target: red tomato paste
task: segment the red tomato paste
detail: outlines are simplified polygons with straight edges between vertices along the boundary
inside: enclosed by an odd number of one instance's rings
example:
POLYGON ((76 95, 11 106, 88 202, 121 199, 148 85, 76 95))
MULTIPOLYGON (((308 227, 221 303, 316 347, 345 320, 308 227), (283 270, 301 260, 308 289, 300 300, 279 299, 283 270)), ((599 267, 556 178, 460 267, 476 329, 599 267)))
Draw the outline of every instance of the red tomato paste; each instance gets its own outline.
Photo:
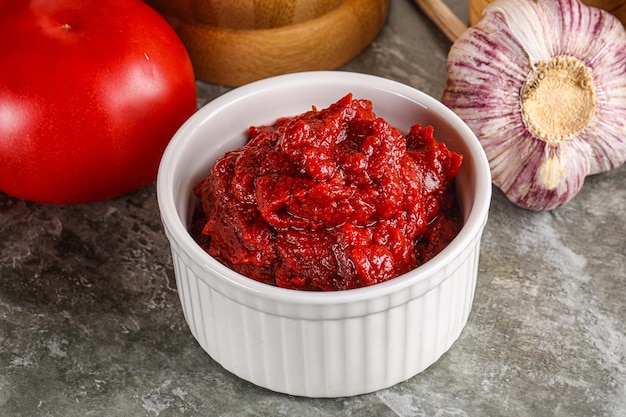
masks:
POLYGON ((461 224, 453 183, 461 165, 462 157, 434 139, 432 127, 415 124, 406 136, 374 113, 371 101, 352 99, 351 93, 322 111, 315 108, 299 116, 279 119, 273 126, 249 127, 249 143, 223 155, 194 191, 200 202, 191 230, 194 239, 211 255, 232 269, 255 280, 281 287, 303 290, 342 290, 372 285, 391 279, 424 263, 443 249, 457 234, 461 224))

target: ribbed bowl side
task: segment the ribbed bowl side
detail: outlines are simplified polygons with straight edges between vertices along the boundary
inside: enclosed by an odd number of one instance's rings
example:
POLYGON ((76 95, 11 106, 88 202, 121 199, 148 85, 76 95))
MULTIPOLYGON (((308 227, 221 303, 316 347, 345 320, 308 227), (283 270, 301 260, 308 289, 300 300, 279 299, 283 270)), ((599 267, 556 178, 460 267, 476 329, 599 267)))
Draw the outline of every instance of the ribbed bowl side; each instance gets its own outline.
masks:
POLYGON ((238 303, 211 288, 202 277, 204 272, 171 242, 177 285, 185 317, 193 335, 205 351, 226 369, 246 380, 268 389, 293 395, 315 397, 335 397, 356 395, 383 389, 412 377, 436 362, 458 338, 468 319, 473 299, 478 267, 480 239, 478 234, 457 261, 437 272, 446 276, 441 284, 424 294, 419 294, 406 303, 377 313, 343 319, 305 320, 270 314, 238 303))

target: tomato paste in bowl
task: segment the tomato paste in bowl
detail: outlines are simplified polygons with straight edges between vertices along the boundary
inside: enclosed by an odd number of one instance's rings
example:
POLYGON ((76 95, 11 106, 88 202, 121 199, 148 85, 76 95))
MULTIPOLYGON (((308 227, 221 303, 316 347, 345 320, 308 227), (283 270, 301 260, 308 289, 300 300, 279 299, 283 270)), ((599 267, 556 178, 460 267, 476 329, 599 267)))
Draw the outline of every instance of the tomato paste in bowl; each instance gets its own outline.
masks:
MULTIPOLYGON (((441 102, 409 86, 371 75, 332 71, 289 74, 259 81, 227 92, 197 111, 173 137, 162 159, 157 180, 157 196, 164 230, 170 244, 176 283, 185 320, 200 346, 227 370, 252 383, 282 393, 313 397, 336 397, 362 394, 382 389, 412 377, 435 363, 457 340, 468 319, 476 285, 481 236, 487 220, 492 187, 488 162, 480 143, 465 123, 441 102), (284 119, 314 111, 324 112, 340 101, 335 111, 348 112, 356 104, 368 125, 371 121, 368 99, 379 129, 399 130, 407 142, 407 153, 422 149, 411 136, 412 126, 421 123, 419 138, 442 150, 429 139, 429 129, 438 142, 463 159, 455 179, 441 190, 445 196, 455 195, 462 227, 451 241, 428 261, 396 277, 371 285, 336 291, 301 291, 268 284, 244 276, 205 251, 192 237, 194 217, 200 199, 193 192, 225 154, 242 151, 250 141, 273 143, 275 133, 291 124, 284 119), (341 101, 351 92, 358 102, 341 101)), ((289 202, 294 198, 322 196, 322 209, 335 201, 322 192, 325 187, 350 188, 349 182, 328 183, 329 172, 341 172, 333 165, 300 163, 293 176, 300 178, 308 170, 319 179, 308 182, 315 194, 293 182, 286 192, 272 176, 256 183, 268 182, 253 192, 262 194, 261 208, 275 224, 280 225, 286 211, 303 210, 302 205, 289 202)), ((317 231, 342 227, 340 217, 359 216, 349 211, 357 199, 341 210, 345 198, 340 198, 334 210, 320 210, 317 217, 304 220, 320 226, 317 231)), ((286 155, 255 154, 251 149, 246 163, 240 167, 244 185, 263 165, 282 167, 286 155)), ((362 190, 377 191, 382 205, 358 211, 378 222, 404 202, 402 197, 385 204, 382 194, 393 196, 394 185, 382 189, 363 185, 362 190)), ((355 177, 364 167, 355 154, 345 165, 342 175, 355 177)), ((245 200, 251 189, 244 187, 236 192, 245 200)), ((310 153, 318 160, 324 152, 314 148, 310 153)), ((328 251, 322 244, 308 251, 328 251)), ((239 218, 244 225, 256 216, 239 218)), ((263 233, 249 235, 262 242, 263 233)), ((303 259, 306 252, 288 259, 303 259)), ((293 131, 298 125, 303 121, 293 121, 293 131)), ((221 204, 230 196, 223 193, 221 204)), ((400 159, 394 150, 390 156, 400 159)), ((302 280, 307 286, 314 280, 302 280)), ((381 224, 395 224, 388 219, 381 224)))
POLYGON ((200 202, 191 230, 195 240, 212 256, 233 270, 258 281, 290 289, 331 291, 358 288, 386 281, 415 268, 439 253, 456 235, 462 224, 453 182, 460 168, 463 157, 435 140, 432 126, 413 125, 406 135, 375 114, 372 101, 354 98, 349 94, 322 111, 315 108, 298 116, 279 118, 274 125, 249 127, 247 144, 220 157, 206 177, 193 189, 200 202))

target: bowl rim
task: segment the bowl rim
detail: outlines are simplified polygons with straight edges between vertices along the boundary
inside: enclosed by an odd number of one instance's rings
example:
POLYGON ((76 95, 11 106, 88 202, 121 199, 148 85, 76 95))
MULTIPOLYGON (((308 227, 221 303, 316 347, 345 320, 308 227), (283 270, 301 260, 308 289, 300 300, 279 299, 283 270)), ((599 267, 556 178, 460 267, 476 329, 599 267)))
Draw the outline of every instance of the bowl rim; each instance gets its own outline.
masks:
POLYGON ((481 232, 487 220, 492 191, 489 164, 481 144, 471 130, 462 119, 440 101, 416 88, 400 82, 375 75, 336 70, 328 71, 305 71, 270 77, 232 89, 205 104, 186 121, 173 136, 162 157, 157 176, 157 199, 163 225, 169 238, 174 240, 188 256, 204 268, 209 268, 215 272, 215 277, 228 286, 234 286, 252 296, 259 296, 265 300, 293 303, 304 305, 332 305, 372 300, 391 295, 428 278, 438 271, 446 267, 447 262, 461 254, 481 232), (447 123, 463 137, 465 144, 470 150, 476 165, 475 180, 478 187, 467 219, 460 231, 450 244, 426 263, 396 278, 371 286, 339 291, 320 292, 296 290, 277 287, 262 283, 235 272, 206 253, 194 240, 181 220, 174 199, 174 179, 173 174, 177 158, 184 149, 186 141, 210 115, 220 111, 252 96, 265 93, 277 86, 284 88, 289 85, 315 85, 344 81, 351 85, 357 83, 371 86, 375 89, 387 91, 417 103, 444 117, 447 123))

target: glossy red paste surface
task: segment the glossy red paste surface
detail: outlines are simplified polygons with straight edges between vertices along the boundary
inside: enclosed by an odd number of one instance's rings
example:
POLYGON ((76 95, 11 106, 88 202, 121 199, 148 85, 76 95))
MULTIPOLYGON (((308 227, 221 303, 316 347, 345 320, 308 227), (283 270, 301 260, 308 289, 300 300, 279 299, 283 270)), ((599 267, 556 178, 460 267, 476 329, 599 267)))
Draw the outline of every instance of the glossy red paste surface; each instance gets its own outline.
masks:
POLYGON ((250 127, 248 144, 222 156, 194 191, 201 203, 192 225, 191 234, 208 253, 232 269, 255 280, 282 287, 306 290, 341 290, 372 285, 396 277, 427 261, 443 249, 457 234, 461 224, 453 183, 463 158, 434 139, 432 126, 414 125, 406 136, 375 114, 369 100, 353 100, 350 94, 326 109, 310 111, 299 116, 280 119, 272 126, 250 127))

